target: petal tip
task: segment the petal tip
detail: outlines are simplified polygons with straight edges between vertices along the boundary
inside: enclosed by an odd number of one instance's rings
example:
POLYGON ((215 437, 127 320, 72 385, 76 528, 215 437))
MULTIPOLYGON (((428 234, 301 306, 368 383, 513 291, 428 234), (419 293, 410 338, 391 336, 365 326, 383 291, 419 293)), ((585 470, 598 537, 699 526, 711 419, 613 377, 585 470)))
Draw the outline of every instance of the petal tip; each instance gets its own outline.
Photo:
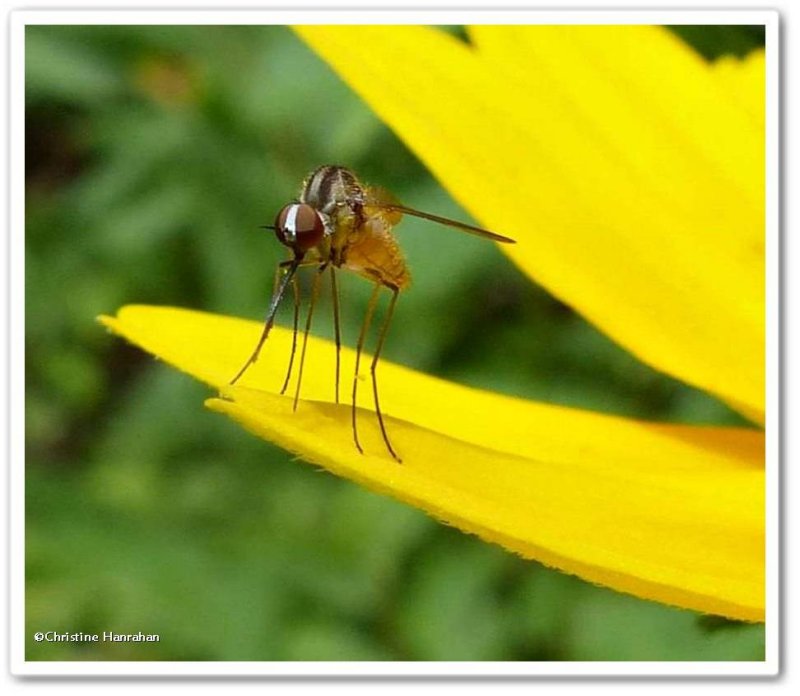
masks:
POLYGON ((117 326, 118 322, 117 318, 109 315, 102 314, 95 317, 95 321, 108 329, 111 333, 118 333, 117 326))
POLYGON ((211 397, 206 399, 203 403, 205 407, 212 411, 223 413, 227 411, 226 404, 229 403, 225 399, 218 397, 211 397))

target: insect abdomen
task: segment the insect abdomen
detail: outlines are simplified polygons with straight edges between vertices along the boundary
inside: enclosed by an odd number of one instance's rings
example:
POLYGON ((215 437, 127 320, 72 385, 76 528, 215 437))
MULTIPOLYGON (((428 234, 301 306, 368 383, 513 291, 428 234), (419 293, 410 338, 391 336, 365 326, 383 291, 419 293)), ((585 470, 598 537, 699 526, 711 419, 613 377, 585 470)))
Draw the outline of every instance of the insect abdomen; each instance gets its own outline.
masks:
POLYGON ((387 287, 403 290, 411 284, 411 277, 403 254, 391 232, 378 225, 368 223, 367 229, 347 245, 345 260, 342 266, 359 274, 368 279, 379 282, 387 287))

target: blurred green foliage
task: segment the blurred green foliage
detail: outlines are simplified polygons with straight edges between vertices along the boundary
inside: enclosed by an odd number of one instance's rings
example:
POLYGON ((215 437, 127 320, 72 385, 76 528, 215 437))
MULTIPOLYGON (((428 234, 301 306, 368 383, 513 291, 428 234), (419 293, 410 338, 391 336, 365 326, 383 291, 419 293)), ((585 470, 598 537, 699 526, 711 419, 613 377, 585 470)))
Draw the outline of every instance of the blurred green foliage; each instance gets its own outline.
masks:
MULTIPOLYGON (((416 207, 467 219, 405 147, 289 30, 278 26, 34 26, 26 29, 26 232, 27 657, 42 660, 763 660, 764 628, 717 621, 607 591, 524 560, 439 524, 416 510, 300 463, 201 407, 208 390, 101 331, 94 318, 131 302, 177 305, 257 318, 263 314, 281 246, 259 229, 295 193, 303 176, 320 163, 343 163, 416 207), (31 634, 36 631, 160 633, 158 644, 35 643, 31 634)), ((537 399, 641 417, 707 423, 740 423, 737 417, 716 401, 645 367, 523 276, 491 244, 407 220, 401 234, 416 283, 400 302, 386 357, 454 380, 537 399)), ((693 27, 680 32, 710 55, 745 51, 764 41, 758 30, 693 27)), ((359 278, 343 278, 344 334, 352 345, 370 288, 359 278)), ((330 336, 330 325, 319 321, 318 332, 330 336)))

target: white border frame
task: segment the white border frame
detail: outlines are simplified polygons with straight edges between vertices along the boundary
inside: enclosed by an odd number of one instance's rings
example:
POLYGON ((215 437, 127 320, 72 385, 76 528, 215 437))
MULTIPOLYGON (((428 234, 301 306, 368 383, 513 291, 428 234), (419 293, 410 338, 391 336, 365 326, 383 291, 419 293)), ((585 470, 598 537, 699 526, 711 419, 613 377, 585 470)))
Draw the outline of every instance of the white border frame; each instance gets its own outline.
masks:
POLYGON ((10 670, 14 675, 91 675, 124 676, 178 675, 283 676, 474 676, 598 676, 611 675, 670 676, 775 675, 779 673, 780 597, 779 551, 780 500, 779 487, 780 463, 780 174, 779 145, 780 127, 779 16, 777 11, 612 10, 558 11, 526 10, 310 10, 145 10, 24 10, 10 13, 9 115, 10 119, 10 296, 9 309, 10 347, 10 535, 10 670), (767 78, 766 83, 766 247, 767 357, 766 486, 767 546, 766 658, 764 662, 225 662, 73 662, 25 660, 24 586, 25 578, 24 511, 24 409, 25 391, 24 353, 25 177, 12 174, 24 171, 24 32, 27 25, 52 24, 134 24, 168 24, 464 24, 477 23, 520 24, 764 24, 766 33, 767 78))

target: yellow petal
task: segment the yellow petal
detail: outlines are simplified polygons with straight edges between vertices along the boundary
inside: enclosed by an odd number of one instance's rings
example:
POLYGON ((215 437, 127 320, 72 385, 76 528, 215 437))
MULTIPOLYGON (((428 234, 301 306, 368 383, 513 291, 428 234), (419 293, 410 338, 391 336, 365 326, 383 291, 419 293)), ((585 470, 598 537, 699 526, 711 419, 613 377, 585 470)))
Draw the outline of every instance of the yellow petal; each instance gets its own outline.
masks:
MULTIPOLYGON (((754 430, 652 424, 521 400, 453 384, 383 361, 380 366, 381 397, 389 432, 404 461, 399 465, 386 454, 373 413, 362 410, 358 418, 366 455, 357 454, 352 440, 349 406, 333 404, 334 349, 330 342, 311 337, 306 362, 302 401, 294 414, 289 397, 276 394, 283 381, 292 333, 276 326, 261 357, 235 388, 226 385, 250 353, 262 328, 258 323, 173 308, 129 306, 102 320, 107 327, 168 362, 221 390, 225 399, 210 399, 208 407, 228 414, 256 434, 334 472, 419 507, 438 518, 524 556, 618 590, 670 604, 751 621, 764 620, 764 549, 763 434, 754 430)), ((353 369, 353 351, 343 350, 343 384, 353 369)), ((362 390, 362 406, 371 407, 368 379, 362 390)))
MULTIPOLYGON (((305 26, 295 31, 320 54, 425 163, 454 197, 485 226, 517 239, 519 244, 502 248, 523 270, 648 364, 719 396, 753 419, 764 420, 764 133, 747 109, 742 108, 712 68, 661 27, 484 26, 470 28, 471 47, 439 31, 425 27, 305 26)), ((764 74, 754 66, 750 84, 763 84, 764 74)), ((758 99, 745 97, 752 108, 758 99)))
POLYGON ((730 95, 753 120, 756 127, 763 133, 765 118, 765 88, 766 58, 764 50, 757 50, 742 59, 731 56, 724 56, 716 60, 713 64, 714 71, 723 85, 730 95))

